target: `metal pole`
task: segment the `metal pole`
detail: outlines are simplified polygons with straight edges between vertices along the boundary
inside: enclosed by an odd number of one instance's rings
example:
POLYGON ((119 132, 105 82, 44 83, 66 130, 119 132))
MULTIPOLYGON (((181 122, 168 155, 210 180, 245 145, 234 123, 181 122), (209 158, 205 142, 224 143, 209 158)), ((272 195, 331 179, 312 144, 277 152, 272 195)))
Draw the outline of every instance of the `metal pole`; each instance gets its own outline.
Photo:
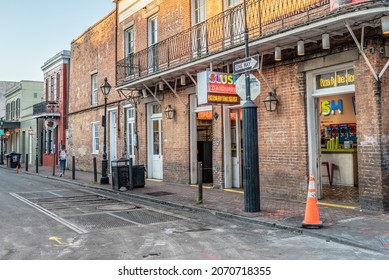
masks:
POLYGON ((75 177, 75 156, 72 156, 72 178, 74 181, 75 177))
POLYGON ((93 157, 93 162, 94 178, 94 183, 97 183, 97 162, 96 157, 93 157))
POLYGON ((38 154, 38 150, 39 152, 38 147, 38 118, 36 118, 36 145, 35 160, 36 173, 38 173, 38 160, 39 162, 38 154))
POLYGON ((4 165, 4 159, 3 146, 4 138, 5 137, 1 136, 1 141, 0 146, 1 144, 0 150, 1 148, 0 155, 0 165, 4 165))
POLYGON ((30 154, 26 154, 25 159, 25 171, 28 171, 29 155, 30 154))
POLYGON ((107 96, 105 96, 104 99, 104 109, 103 124, 104 128, 103 145, 102 164, 102 176, 100 180, 100 184, 109 184, 109 178, 107 175, 107 163, 106 144, 106 123, 107 105, 107 96))
POLYGON ((197 202, 198 204, 202 204, 203 202, 203 166, 201 161, 199 162, 198 163, 198 197, 197 202))
MULTIPOLYGON (((244 211, 249 212, 260 212, 260 197, 259 174, 258 142, 257 107, 251 99, 250 88, 250 75, 249 71, 245 71, 246 91, 246 102, 242 105, 243 117, 242 123, 243 129, 243 175, 244 197, 244 211)), ((244 24, 245 56, 247 59, 250 55, 249 52, 247 19, 246 4, 246 0, 244 0, 244 24)))

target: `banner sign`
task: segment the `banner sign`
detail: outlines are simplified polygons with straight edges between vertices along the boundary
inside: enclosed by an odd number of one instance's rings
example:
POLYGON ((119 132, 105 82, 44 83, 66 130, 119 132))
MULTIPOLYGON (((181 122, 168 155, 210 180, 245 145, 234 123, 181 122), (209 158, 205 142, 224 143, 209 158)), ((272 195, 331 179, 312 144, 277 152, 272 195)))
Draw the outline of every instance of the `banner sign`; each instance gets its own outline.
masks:
POLYGON ((352 5, 364 2, 373 2, 370 0, 330 0, 330 9, 331 11, 336 9, 352 5))
POLYGON ((209 71, 206 71, 198 73, 198 82, 197 89, 198 103, 199 105, 206 104, 240 104, 240 99, 236 92, 236 81, 238 77, 232 74, 216 72, 209 71))
POLYGON ((4 135, 5 133, 4 129, 0 129, 0 135, 4 135))

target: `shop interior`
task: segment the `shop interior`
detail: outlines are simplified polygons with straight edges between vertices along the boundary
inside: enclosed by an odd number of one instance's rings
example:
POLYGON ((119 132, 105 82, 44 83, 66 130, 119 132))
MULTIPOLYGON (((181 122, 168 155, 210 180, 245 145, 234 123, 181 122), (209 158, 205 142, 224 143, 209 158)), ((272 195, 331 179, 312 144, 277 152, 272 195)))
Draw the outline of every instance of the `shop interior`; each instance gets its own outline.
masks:
POLYGON ((357 204, 359 199, 358 188, 357 142, 357 128, 356 117, 355 96, 354 92, 346 94, 332 95, 318 98, 320 113, 319 112, 321 143, 320 155, 321 181, 321 199, 331 201, 347 204, 357 204))

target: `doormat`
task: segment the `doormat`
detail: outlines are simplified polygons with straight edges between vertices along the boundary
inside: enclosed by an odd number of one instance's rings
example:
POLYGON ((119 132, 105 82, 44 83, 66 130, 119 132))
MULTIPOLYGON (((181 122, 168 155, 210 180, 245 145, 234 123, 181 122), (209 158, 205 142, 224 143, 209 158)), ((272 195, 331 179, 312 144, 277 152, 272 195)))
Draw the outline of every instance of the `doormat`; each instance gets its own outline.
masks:
POLYGON ((382 243, 385 249, 389 250, 389 238, 380 238, 380 240, 382 243))
POLYGON ((161 196, 170 195, 174 193, 162 191, 159 191, 157 192, 146 193, 147 195, 154 196, 159 197, 157 196, 161 196))

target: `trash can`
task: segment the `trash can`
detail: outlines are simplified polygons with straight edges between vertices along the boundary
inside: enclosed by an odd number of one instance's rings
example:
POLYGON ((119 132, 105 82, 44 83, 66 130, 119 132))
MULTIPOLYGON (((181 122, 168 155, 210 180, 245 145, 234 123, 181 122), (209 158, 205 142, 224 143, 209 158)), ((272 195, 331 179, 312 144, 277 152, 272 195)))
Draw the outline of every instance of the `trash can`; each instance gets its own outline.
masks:
POLYGON ((7 155, 6 154, 7 162, 7 167, 11 168, 15 168, 20 164, 20 160, 21 154, 14 152, 12 152, 7 155))
POLYGON ((111 171, 112 169, 112 186, 114 190, 118 190, 122 187, 130 188, 129 187, 129 160, 124 158, 120 159, 112 162, 111 171))
POLYGON ((133 188, 137 188, 144 187, 145 185, 145 166, 143 165, 133 165, 132 168, 132 178, 133 188))

